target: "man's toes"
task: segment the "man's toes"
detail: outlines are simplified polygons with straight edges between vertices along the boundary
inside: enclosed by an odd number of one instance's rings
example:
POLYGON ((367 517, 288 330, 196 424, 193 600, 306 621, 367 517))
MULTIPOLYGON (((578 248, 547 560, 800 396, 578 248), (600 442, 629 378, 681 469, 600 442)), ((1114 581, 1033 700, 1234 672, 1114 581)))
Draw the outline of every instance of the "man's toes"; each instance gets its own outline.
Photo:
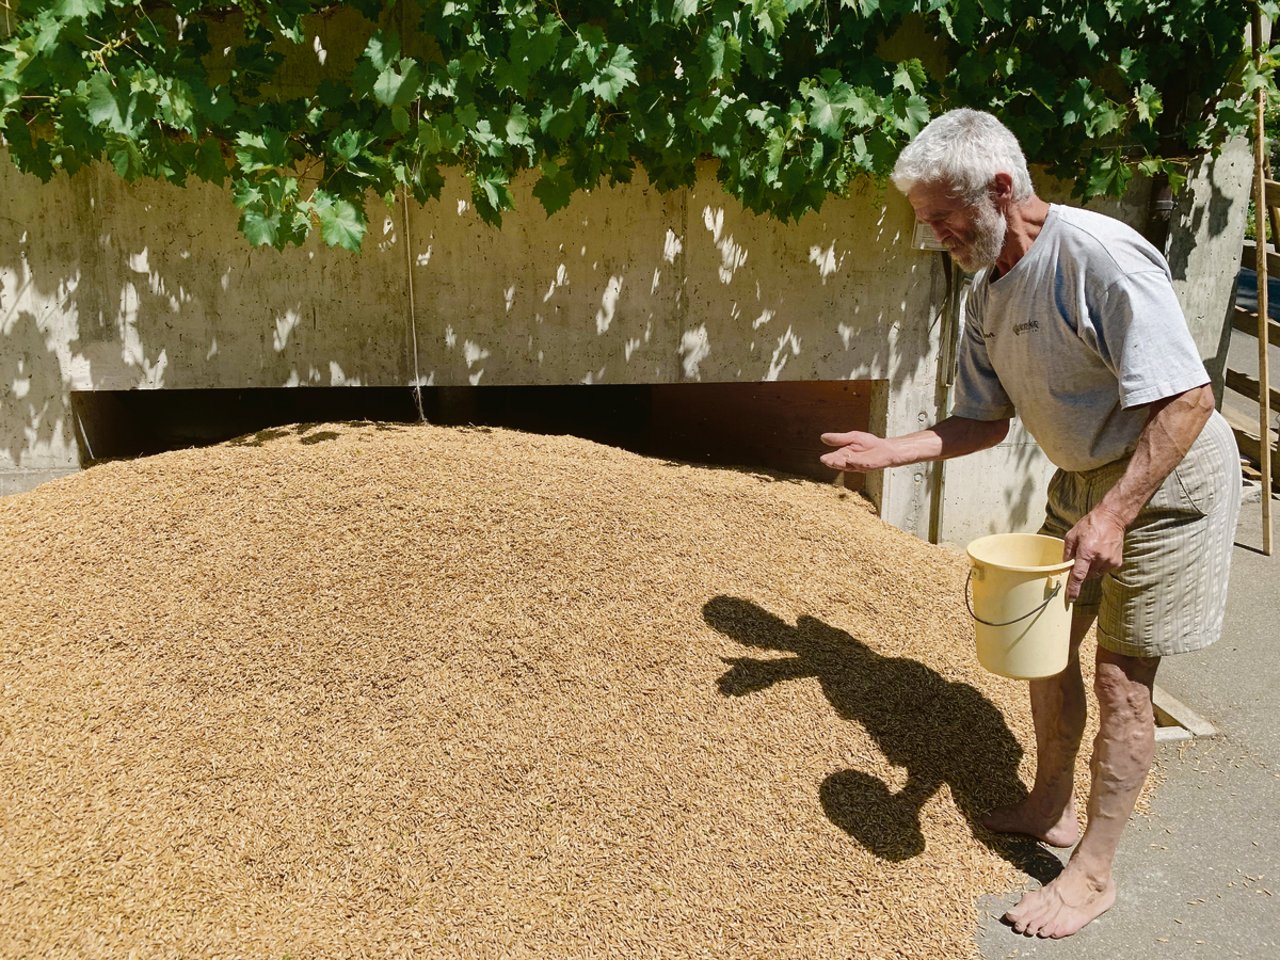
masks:
POLYGON ((1072 935, 1080 929, 1080 925, 1073 923, 1073 917, 1060 914, 1053 918, 1051 922, 1045 924, 1040 934, 1043 938, 1061 939, 1072 935))
POLYGON ((1014 930, 1020 934, 1030 937, 1036 937, 1052 916, 1052 905, 1045 902, 1045 898, 1032 893, 1028 895, 1006 914, 1014 930))
POLYGON ((1031 906, 1025 898, 1007 912, 1004 918, 1017 933, 1024 933, 1028 923, 1032 921, 1033 911, 1031 906))
POLYGON ((1025 921, 1028 910, 1025 898, 1007 910, 1003 916, 1003 920, 1015 929, 1021 932, 1020 927, 1025 921))
POLYGON ((1028 919, 1022 931, 1023 935, 1029 938, 1042 936, 1041 932, 1044 927, 1044 918, 1039 916, 1028 919))
POLYGON ((1041 939, 1055 939, 1061 935, 1056 933, 1057 925, 1055 918, 1047 918, 1035 928, 1033 935, 1041 939))

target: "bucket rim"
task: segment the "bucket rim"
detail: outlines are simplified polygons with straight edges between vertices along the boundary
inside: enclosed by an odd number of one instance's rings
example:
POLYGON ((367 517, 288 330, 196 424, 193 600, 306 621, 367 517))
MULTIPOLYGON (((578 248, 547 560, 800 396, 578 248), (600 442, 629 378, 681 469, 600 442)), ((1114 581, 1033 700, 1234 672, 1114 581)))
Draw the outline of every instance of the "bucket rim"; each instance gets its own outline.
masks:
POLYGON ((1042 565, 1018 565, 995 561, 979 555, 983 546, 995 541, 1026 540, 1052 541, 1062 547, 1064 542, 1061 538, 1040 534, 1018 533, 1003 533, 986 535, 970 542, 966 548, 966 553, 973 563, 1015 572, 1030 573, 1056 574, 1065 572, 1073 567, 1074 561, 1068 560, 1042 565))

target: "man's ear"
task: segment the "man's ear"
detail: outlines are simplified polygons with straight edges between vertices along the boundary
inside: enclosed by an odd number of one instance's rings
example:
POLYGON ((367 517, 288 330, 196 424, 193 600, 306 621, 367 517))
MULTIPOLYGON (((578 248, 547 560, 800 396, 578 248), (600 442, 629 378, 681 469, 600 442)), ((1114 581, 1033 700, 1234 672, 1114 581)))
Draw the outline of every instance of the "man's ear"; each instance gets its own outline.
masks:
POLYGON ((1002 207, 1012 203, 1013 197, 1013 185, 1011 175, 1006 172, 1002 171, 995 174, 990 184, 990 194, 996 205, 1002 207))

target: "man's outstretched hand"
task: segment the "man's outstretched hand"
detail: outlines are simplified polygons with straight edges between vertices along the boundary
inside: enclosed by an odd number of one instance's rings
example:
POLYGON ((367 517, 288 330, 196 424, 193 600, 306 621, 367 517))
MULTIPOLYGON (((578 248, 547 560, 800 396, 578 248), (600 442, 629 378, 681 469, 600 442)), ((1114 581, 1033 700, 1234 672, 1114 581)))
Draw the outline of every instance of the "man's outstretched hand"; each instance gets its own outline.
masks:
POLYGON ((820 437, 824 443, 837 449, 821 456, 821 461, 827 466, 836 470, 863 472, 883 469, 892 465, 892 447, 887 439, 868 433, 857 431, 842 433, 825 433, 820 437))
POLYGON ((1075 560, 1067 585, 1067 602, 1076 602, 1086 579, 1095 578, 1120 567, 1123 561, 1124 523, 1113 514, 1096 509, 1084 515, 1065 537, 1064 560, 1075 560))

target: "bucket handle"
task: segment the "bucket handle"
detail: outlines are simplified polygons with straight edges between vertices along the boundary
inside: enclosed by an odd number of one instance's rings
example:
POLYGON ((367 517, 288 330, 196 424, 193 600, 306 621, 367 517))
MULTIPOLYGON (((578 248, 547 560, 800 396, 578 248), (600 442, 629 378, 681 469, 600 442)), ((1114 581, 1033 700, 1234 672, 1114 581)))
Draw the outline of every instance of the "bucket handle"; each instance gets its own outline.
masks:
POLYGON ((973 576, 973 568, 970 567, 964 590, 966 605, 969 613, 974 620, 985 625, 995 627, 1001 627, 1014 624, 1033 616, 1044 610, 1060 591, 1064 582, 1059 578, 1053 590, 1043 603, 1028 613, 1012 620, 1001 623, 996 623, 984 620, 977 616, 971 603, 969 587, 973 576))

